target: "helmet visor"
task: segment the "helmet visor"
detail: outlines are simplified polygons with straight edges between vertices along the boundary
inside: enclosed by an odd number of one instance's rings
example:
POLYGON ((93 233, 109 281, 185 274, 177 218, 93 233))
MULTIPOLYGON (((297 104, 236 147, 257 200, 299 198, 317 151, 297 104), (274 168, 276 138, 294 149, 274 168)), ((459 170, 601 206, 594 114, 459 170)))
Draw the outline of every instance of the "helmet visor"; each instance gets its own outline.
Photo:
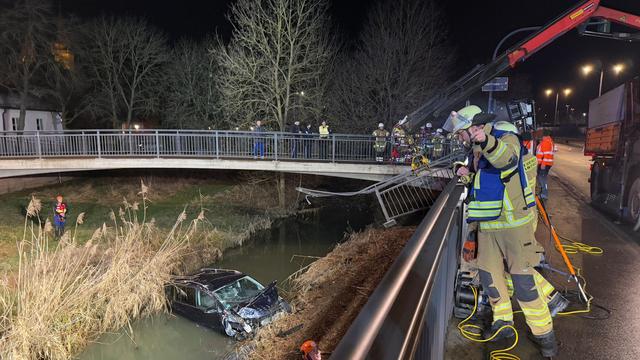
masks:
POLYGON ((444 130, 450 133, 455 133, 463 129, 465 129, 471 126, 472 122, 471 120, 466 118, 458 112, 452 111, 442 128, 444 130))

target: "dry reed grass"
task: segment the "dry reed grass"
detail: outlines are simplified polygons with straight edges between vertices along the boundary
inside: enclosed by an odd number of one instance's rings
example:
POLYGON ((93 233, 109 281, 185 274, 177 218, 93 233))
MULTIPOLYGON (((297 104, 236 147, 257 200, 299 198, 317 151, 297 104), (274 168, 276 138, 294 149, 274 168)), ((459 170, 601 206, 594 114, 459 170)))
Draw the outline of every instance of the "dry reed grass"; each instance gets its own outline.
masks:
MULTIPOLYGON (((140 221, 134 205, 125 202, 124 207, 120 209, 118 218, 113 213, 109 227, 105 224, 94 232, 93 236, 83 246, 76 241, 75 231, 82 221, 80 216, 73 233, 68 230, 66 239, 50 250, 49 234, 41 226, 25 220, 24 238, 18 243, 19 265, 17 273, 6 275, 0 282, 0 359, 69 359, 87 343, 103 332, 117 330, 130 324, 133 320, 166 309, 164 286, 169 280, 196 233, 202 216, 189 222, 182 212, 169 232, 161 232, 151 223, 140 221)), ((33 197, 27 212, 39 213, 41 204, 33 197)), ((142 184, 141 198, 144 218, 148 189, 142 184)))
POLYGON ((289 279, 291 291, 293 312, 277 320, 269 326, 262 328, 257 337, 247 347, 255 350, 246 358, 259 359, 299 359, 298 349, 303 340, 312 339, 318 342, 321 350, 331 352, 335 347, 357 314, 412 234, 414 229, 409 227, 402 228, 398 227, 390 229, 368 229, 359 233, 352 234, 348 240, 338 245, 326 256, 293 274, 289 279), (278 335, 299 325, 303 325, 302 329, 284 337, 278 335))

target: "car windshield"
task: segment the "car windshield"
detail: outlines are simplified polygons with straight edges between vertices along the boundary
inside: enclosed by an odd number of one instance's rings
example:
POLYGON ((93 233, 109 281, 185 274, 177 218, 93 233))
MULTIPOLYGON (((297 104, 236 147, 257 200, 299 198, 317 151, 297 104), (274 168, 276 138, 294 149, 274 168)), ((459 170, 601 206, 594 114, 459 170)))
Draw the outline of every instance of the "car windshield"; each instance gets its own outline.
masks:
POLYGON ((259 292, 265 288, 255 280, 248 276, 246 276, 215 291, 214 293, 226 309, 228 309, 240 303, 247 301, 259 293, 259 292))

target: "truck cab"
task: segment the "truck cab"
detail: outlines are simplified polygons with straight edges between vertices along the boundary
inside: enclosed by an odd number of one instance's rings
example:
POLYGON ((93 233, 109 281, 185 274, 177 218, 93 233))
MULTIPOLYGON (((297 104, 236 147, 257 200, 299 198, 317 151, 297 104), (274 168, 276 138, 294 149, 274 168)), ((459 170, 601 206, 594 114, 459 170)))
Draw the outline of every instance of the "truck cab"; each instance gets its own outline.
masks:
POLYGON ((636 77, 632 80, 617 87, 590 102, 588 124, 584 152, 585 156, 592 156, 593 163, 591 169, 590 183, 592 204, 602 208, 625 220, 635 223, 639 221, 640 215, 640 94, 639 90, 640 78, 636 77))

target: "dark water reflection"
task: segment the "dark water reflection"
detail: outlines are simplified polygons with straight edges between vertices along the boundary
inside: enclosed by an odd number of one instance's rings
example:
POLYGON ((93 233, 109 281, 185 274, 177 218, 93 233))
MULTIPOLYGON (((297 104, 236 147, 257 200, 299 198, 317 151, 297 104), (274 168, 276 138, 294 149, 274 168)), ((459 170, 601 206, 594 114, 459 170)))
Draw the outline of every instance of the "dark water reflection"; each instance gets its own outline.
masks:
MULTIPOLYGON (((311 220, 287 219, 278 224, 270 230, 258 234, 243 247, 227 251, 223 260, 213 266, 235 269, 248 273, 265 285, 274 279, 281 283, 294 272, 309 263, 315 257, 325 255, 335 244, 343 239, 345 232, 353 230, 360 230, 373 221, 373 213, 365 206, 355 207, 339 202, 325 208, 311 220), (305 257, 293 257, 300 254, 305 257)), ((106 334, 93 344, 79 357, 84 360, 95 359, 105 360, 118 359, 220 359, 233 347, 234 342, 221 333, 200 327, 189 321, 176 316, 166 315, 159 315, 132 324, 133 332, 132 338, 123 332, 116 334, 106 334)))

